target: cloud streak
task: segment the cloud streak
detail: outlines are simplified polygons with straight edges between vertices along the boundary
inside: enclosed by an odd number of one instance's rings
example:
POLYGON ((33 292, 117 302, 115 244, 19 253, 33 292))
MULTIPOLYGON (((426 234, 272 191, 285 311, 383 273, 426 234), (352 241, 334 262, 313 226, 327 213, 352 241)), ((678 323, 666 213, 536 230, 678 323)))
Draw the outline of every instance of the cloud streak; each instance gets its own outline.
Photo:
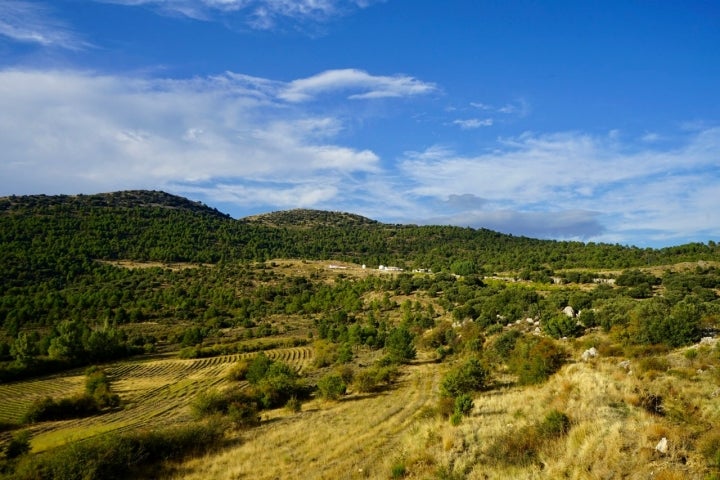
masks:
POLYGON ((73 50, 79 50, 89 48, 89 44, 83 41, 67 26, 53 16, 51 10, 42 3, 14 0, 4 0, 0 5, 0 35, 17 42, 34 44, 46 47, 52 47, 73 50))
POLYGON ((240 178, 257 181, 270 181, 280 174, 298 183, 310 181, 318 174, 350 175, 378 170, 378 156, 371 151, 342 146, 332 143, 332 136, 342 129, 342 123, 331 117, 312 117, 242 92, 232 83, 215 79, 173 80, 149 80, 66 72, 5 71, 0 74, 0 100, 4 106, 0 114, 0 143, 4 148, 4 161, 0 167, 3 194, 15 188, 27 191, 82 191, 199 182, 222 178, 240 178))
POLYGON ((452 223, 479 226, 493 225, 502 231, 551 237, 563 236, 619 242, 639 230, 655 232, 657 238, 681 237, 688 231, 708 231, 720 225, 720 213, 707 207, 710 196, 718 193, 720 127, 697 132, 683 144, 671 150, 642 149, 618 143, 613 134, 604 137, 572 132, 540 135, 528 133, 518 137, 501 139, 497 149, 483 155, 463 156, 440 146, 406 154, 400 168, 413 186, 408 189, 419 198, 430 198, 440 202, 460 194, 473 195, 484 198, 483 210, 469 209, 445 216, 452 223), (562 219, 560 223, 553 222, 552 218, 562 219))
POLYGON ((289 22, 299 25, 309 23, 320 24, 345 15, 355 10, 366 8, 376 2, 371 0, 94 0, 105 3, 111 3, 129 6, 150 6, 162 13, 182 16, 202 21, 212 21, 234 16, 240 16, 246 25, 253 29, 260 30, 274 30, 282 24, 289 22))

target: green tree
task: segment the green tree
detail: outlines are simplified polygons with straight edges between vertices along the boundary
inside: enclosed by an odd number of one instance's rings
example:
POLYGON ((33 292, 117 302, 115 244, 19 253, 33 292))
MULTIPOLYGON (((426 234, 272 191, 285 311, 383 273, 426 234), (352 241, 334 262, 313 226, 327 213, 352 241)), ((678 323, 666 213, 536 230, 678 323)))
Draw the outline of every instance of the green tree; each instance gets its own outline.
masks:
POLYGON ((10 348, 10 352, 13 357, 16 364, 22 367, 26 367, 32 363, 34 353, 34 346, 25 332, 21 332, 13 342, 10 348))
POLYGON ((405 327, 401 326, 391 330, 386 339, 385 343, 385 347, 388 355, 393 362, 402 363, 408 362, 416 357, 416 350, 413 344, 413 335, 405 327))
POLYGON ((81 358, 85 352, 83 344, 83 339, 84 333, 88 330, 86 325, 78 320, 67 321, 67 320, 60 323, 57 328, 58 335, 51 340, 48 353, 51 358, 75 361, 81 358))

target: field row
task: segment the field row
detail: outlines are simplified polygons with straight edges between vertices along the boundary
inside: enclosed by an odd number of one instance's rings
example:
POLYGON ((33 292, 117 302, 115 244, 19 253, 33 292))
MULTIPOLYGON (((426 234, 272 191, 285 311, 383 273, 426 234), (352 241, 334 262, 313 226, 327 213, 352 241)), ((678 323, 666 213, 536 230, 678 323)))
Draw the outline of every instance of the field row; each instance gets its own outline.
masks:
MULTIPOLYGON (((93 417, 37 424, 31 427, 33 450, 41 451, 57 445, 107 432, 139 428, 154 428, 162 425, 190 419, 189 405, 199 392, 230 384, 226 377, 227 371, 240 359, 253 357, 257 353, 245 353, 209 358, 188 360, 173 358, 133 362, 120 362, 105 367, 114 392, 120 395, 123 402, 122 409, 93 417)), ((64 376, 33 380, 4 385, 0 385, 0 421, 18 422, 33 400, 47 396, 58 398, 72 395, 82 392, 84 387, 84 376, 82 372, 73 372, 64 376)), ((313 352, 312 347, 297 347, 267 351, 268 357, 283 361, 299 370, 306 368, 312 360, 313 352)))

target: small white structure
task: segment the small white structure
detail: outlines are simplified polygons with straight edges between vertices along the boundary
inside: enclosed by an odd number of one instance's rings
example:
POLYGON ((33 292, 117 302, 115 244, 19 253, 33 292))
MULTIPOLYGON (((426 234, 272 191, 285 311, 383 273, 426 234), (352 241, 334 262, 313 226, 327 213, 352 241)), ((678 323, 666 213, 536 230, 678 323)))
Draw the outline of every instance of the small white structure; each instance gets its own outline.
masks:
POLYGON ((399 272, 403 271, 403 269, 399 267, 389 266, 380 265, 378 269, 382 271, 391 272, 399 272))

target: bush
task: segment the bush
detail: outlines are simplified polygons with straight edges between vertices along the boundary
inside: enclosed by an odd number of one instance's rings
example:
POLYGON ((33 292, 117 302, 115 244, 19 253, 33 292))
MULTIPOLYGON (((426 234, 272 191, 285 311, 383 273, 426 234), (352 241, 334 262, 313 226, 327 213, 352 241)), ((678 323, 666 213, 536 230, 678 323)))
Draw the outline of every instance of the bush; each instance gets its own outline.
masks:
POLYGON ((376 365, 370 368, 358 371, 354 376, 353 382, 354 390, 360 393, 369 393, 378 391, 382 388, 391 385, 397 375, 397 368, 391 365, 387 366, 376 365))
POLYGON ((578 325, 577 320, 566 315, 562 314, 550 318, 543 322, 543 331, 551 336, 555 338, 572 337, 576 337, 580 335, 583 329, 578 325))
POLYGON ((494 341, 492 349, 500 359, 505 360, 508 358, 515 347, 517 341, 522 335, 519 331, 514 329, 503 333, 494 341))
POLYGON ((240 399, 240 398, 232 400, 227 409, 228 417, 235 426, 239 428, 247 428, 256 426, 260 424, 261 418, 259 414, 260 408, 259 410, 258 402, 249 397, 240 399))
POLYGON ((110 382, 105 372, 96 367, 92 367, 86 371, 86 395, 91 396, 96 402, 99 408, 116 407, 120 405, 120 397, 116 394, 112 394, 111 389, 110 382))
POLYGON ((720 428, 716 427, 703 435, 698 442, 698 449, 711 467, 720 468, 720 428))
POLYGON ((14 480, 68 480, 72 479, 95 480, 116 480, 138 477, 142 466, 166 460, 182 458, 190 454, 199 454, 215 447, 223 437, 225 428, 220 424, 211 422, 200 424, 193 424, 157 430, 105 435, 80 442, 72 443, 32 457, 23 457, 11 475, 14 480))
POLYGON ((512 372, 518 376, 518 383, 522 385, 537 384, 545 381, 563 365, 567 357, 567 355, 562 348, 550 339, 537 337, 525 337, 516 343, 509 361, 508 366, 512 372))
POLYGON ((545 438, 556 438, 567 434, 571 426, 570 418, 564 413, 557 410, 551 410, 537 426, 538 433, 545 438))
POLYGON ((463 394, 455 398, 454 405, 454 411, 462 415, 467 415, 471 412, 474 407, 474 403, 472 397, 467 394, 463 394))
POLYGON ((45 421, 62 420, 89 416, 99 412, 100 408, 97 402, 93 397, 86 394, 82 394, 74 397, 63 398, 56 400, 51 397, 45 397, 34 401, 30 406, 23 416, 22 423, 33 423, 45 421))
POLYGON ((538 437, 537 432, 533 427, 526 427, 515 431, 509 431, 496 438, 490 444, 486 453, 488 457, 497 463, 504 465, 523 467, 531 465, 537 461, 541 441, 538 437))
POLYGON ((330 400, 335 400, 346 393, 346 385, 338 374, 327 374, 318 381, 318 390, 321 397, 330 400))
POLYGON ((227 379, 235 381, 241 381, 246 380, 247 373, 249 368, 249 364, 247 360, 241 359, 235 363, 227 373, 227 379))
POLYGON ((27 430, 23 430, 13 434, 13 435, 5 448, 5 457, 8 459, 14 459, 30 451, 30 432, 27 430))
POLYGON ((488 375, 487 369, 475 358, 470 358, 463 364, 450 370, 443 378, 440 389, 442 396, 451 397, 456 397, 470 392, 482 390, 486 386, 486 382, 488 375))
MULTIPOLYGON (((284 362, 276 361, 271 362, 264 375, 256 384, 256 389, 260 396, 260 400, 264 408, 271 408, 283 406, 292 396, 301 396, 305 395, 305 388, 299 381, 298 375, 295 370, 284 362)), ((250 370, 247 375, 250 376, 250 370)))
POLYGON ((248 366, 246 374, 246 378, 248 382, 254 385, 258 384, 265 376, 273 361, 262 352, 259 352, 251 361, 248 366))

